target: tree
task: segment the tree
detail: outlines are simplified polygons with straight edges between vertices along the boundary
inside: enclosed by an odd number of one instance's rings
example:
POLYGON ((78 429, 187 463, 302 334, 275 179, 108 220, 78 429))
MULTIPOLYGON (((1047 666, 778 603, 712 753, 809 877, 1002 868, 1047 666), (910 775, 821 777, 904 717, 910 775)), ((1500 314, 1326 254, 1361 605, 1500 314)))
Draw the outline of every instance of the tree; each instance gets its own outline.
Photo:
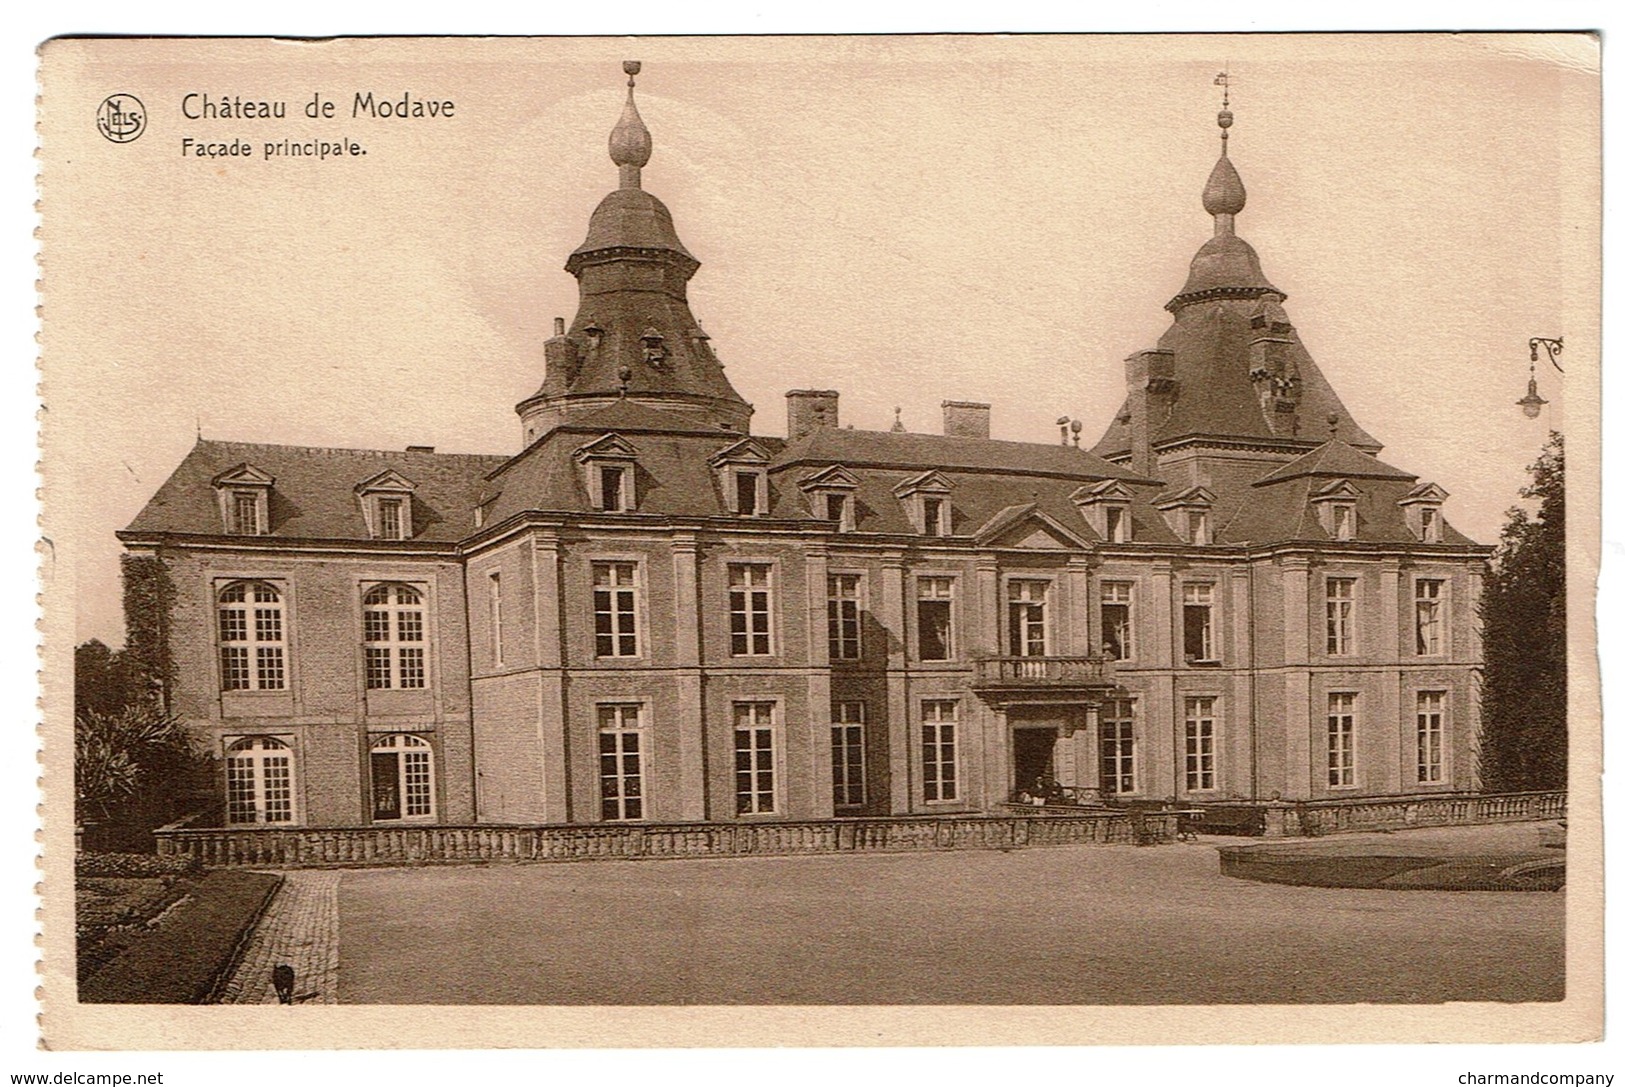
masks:
POLYGON ((182 796, 182 786, 206 765, 196 743, 181 722, 149 700, 133 701, 112 714, 91 708, 77 715, 75 723, 75 784, 79 822, 102 821, 149 827, 171 819, 182 796))
POLYGON ((139 696, 142 686, 132 669, 128 656, 124 650, 113 650, 98 640, 92 639, 76 647, 74 661, 74 692, 76 716, 91 712, 111 715, 117 713, 139 696))
POLYGON ((1531 481, 1520 494, 1539 503, 1533 514, 1520 506, 1512 509, 1486 578, 1480 605, 1485 655, 1481 770, 1486 788, 1496 791, 1563 789, 1567 779, 1567 638, 1565 588, 1564 448, 1562 436, 1553 431, 1538 460, 1530 467, 1531 481))

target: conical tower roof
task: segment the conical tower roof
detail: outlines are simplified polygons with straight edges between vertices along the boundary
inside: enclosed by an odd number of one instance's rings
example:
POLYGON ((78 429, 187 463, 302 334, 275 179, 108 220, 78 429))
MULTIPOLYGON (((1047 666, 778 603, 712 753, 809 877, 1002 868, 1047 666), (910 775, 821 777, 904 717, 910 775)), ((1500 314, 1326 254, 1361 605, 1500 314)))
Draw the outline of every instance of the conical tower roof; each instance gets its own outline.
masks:
POLYGON ((585 240, 570 256, 564 268, 579 280, 580 306, 567 331, 547 342, 547 376, 538 392, 518 405, 528 443, 574 411, 601 409, 607 400, 626 397, 652 407, 680 412, 695 422, 746 433, 752 410, 727 379, 706 334, 689 308, 686 285, 700 265, 679 239, 671 213, 662 201, 642 188, 642 171, 652 157, 653 139, 638 110, 633 90, 640 63, 628 60, 623 67, 628 76, 626 103, 609 139, 609 156, 619 171, 620 186, 604 197, 592 214, 585 240))
POLYGON ((1119 458, 1132 452, 1136 427, 1148 427, 1151 450, 1199 440, 1264 445, 1294 454, 1316 447, 1332 436, 1334 418, 1341 420, 1341 440, 1371 454, 1382 446, 1355 422, 1307 350, 1283 308, 1287 295, 1265 276, 1256 250, 1236 234, 1236 218, 1247 205, 1247 191, 1228 153, 1229 130, 1235 119, 1227 107, 1220 112, 1221 153, 1202 191, 1203 208, 1214 218, 1214 234, 1193 257, 1185 286, 1166 304, 1175 321, 1149 354, 1158 358, 1155 395, 1132 388, 1125 404, 1094 449, 1098 455, 1119 458))

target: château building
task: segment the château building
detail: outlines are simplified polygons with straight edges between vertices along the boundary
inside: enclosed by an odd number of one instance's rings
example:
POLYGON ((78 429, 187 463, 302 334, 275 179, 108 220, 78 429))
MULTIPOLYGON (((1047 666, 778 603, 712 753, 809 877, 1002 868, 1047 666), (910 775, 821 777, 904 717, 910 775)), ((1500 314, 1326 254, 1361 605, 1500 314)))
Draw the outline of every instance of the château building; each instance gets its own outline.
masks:
POLYGON ((309 825, 734 821, 995 811, 1047 777, 1086 802, 1300 800, 1473 790, 1478 597, 1487 552, 1444 519, 1445 490, 1378 459, 1382 446, 1351 417, 1306 349, 1253 248, 1236 233, 1247 194, 1227 151, 1232 114, 1220 112, 1221 153, 1201 195, 1215 226, 1167 307, 1172 323, 1156 346, 1128 356, 1123 407, 1093 447, 994 439, 990 405, 945 399, 941 435, 842 428, 837 391, 788 391, 783 436, 753 433, 754 410, 732 386, 686 300, 699 262, 680 241, 670 210, 641 183, 653 147, 629 83, 625 109, 609 141, 620 185, 602 199, 564 269, 580 283, 575 319, 556 323, 537 392, 517 405, 521 451, 507 457, 200 441, 120 538, 170 585, 171 705, 220 758, 219 817, 227 823, 309 825))

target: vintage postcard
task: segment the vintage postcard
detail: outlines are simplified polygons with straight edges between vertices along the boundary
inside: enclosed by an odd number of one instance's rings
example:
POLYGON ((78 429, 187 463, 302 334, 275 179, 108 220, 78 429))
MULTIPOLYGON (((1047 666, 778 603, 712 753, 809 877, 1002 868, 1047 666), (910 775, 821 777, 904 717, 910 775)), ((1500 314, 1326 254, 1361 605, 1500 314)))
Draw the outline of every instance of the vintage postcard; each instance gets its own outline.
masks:
POLYGON ((40 48, 43 485, 52 563, 45 601, 44 1044, 55 1049, 884 1045, 1591 1040, 1602 1032, 1600 727, 1593 613, 1599 527, 1600 75, 1597 37, 1558 34, 667 38, 52 39, 40 48))

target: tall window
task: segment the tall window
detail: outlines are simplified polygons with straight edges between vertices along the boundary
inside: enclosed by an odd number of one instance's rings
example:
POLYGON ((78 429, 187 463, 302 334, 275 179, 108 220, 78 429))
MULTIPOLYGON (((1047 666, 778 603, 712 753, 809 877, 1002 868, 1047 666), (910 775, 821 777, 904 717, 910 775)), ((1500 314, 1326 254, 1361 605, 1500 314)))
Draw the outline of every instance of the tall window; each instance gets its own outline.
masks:
POLYGON ((388 540, 399 540, 405 538, 404 525, 404 500, 400 498, 380 498, 377 502, 380 538, 388 540))
POLYGON ((1213 633, 1213 586, 1209 584, 1186 584, 1183 588, 1183 628, 1184 656, 1187 661, 1210 661, 1216 659, 1213 633))
POLYGON ((374 821, 433 817, 434 811, 433 760, 431 746, 420 737, 404 734, 392 734, 375 740, 371 749, 371 773, 373 800, 373 817, 374 821))
POLYGON ((1416 726, 1416 757, 1417 779, 1419 783, 1435 783, 1443 780, 1443 760, 1442 756, 1443 724, 1445 693, 1441 691, 1427 691, 1417 693, 1416 726))
POLYGON ((232 743, 226 753, 227 819, 230 824, 265 824, 290 823, 294 820, 293 790, 293 752, 285 742, 271 737, 249 737, 232 743))
POLYGON ((1048 582, 1039 580, 1011 580, 1008 589, 1008 633, 1010 654, 1018 656, 1037 657, 1046 655, 1046 607, 1048 582))
POLYGON ((1439 518, 1439 511, 1431 507, 1422 507, 1419 512, 1419 518, 1421 542, 1432 543, 1440 543, 1439 518))
POLYGON ((422 594, 416 589, 402 584, 388 584, 373 587, 363 596, 363 626, 365 661, 365 684, 367 689, 421 689, 426 687, 424 617, 422 594))
POLYGON ((731 564, 729 568, 731 637, 731 653, 736 656, 766 656, 772 654, 771 633, 771 568, 766 564, 731 564))
POLYGON ((862 654, 861 645, 860 600, 861 576, 857 574, 833 574, 828 577, 828 599, 827 603, 829 654, 832 660, 859 660, 862 654))
POLYGON ((1355 693, 1335 692, 1328 695, 1327 738, 1327 782, 1329 786, 1343 787, 1355 785, 1354 771, 1355 693))
POLYGON ((1439 579, 1417 578, 1414 583, 1415 609, 1415 650, 1418 655, 1437 655, 1443 651, 1442 627, 1444 582, 1439 579))
POLYGON ((923 794, 926 803, 957 800, 958 767, 957 762, 957 726, 958 700, 925 700, 922 704, 922 772, 923 794))
POLYGON ((831 745, 832 761, 833 801, 837 809, 859 807, 865 803, 864 727, 866 714, 866 704, 862 701, 836 701, 832 707, 831 745))
POLYGON ((776 812, 776 772, 774 719, 775 702, 740 702, 734 704, 736 809, 739 814, 763 814, 776 812))
POLYGON ((1100 719, 1101 789, 1108 795, 1132 794, 1137 791, 1134 722, 1135 701, 1131 699, 1106 699, 1102 706, 1100 719))
POLYGON ((595 617, 595 652, 597 657, 636 657, 639 653, 637 630, 637 566, 630 562, 602 562, 592 564, 593 594, 595 617))
POLYGON ((604 821, 638 820, 644 818, 644 747, 642 729, 642 707, 637 704, 599 705, 599 733, 598 737, 601 815, 604 821))
POLYGON ((954 654, 954 622, 953 609, 954 579, 950 577, 920 577, 917 582, 917 629, 920 660, 950 660, 954 654))
POLYGON ((488 608, 490 627, 490 636, 493 660, 498 665, 503 664, 503 624, 501 576, 499 572, 491 572, 488 579, 488 608))
POLYGON ((1132 630, 1132 582, 1102 582, 1101 590, 1102 602, 1102 646, 1107 657, 1116 660, 1132 659, 1133 653, 1132 630))
POLYGON ((234 491, 231 497, 231 530, 233 534, 246 535, 257 535, 261 532, 259 520, 259 499, 254 491, 234 491))
POLYGON ((1355 578, 1327 578, 1326 587, 1326 651, 1328 655, 1349 655, 1354 653, 1354 636, 1355 578))
POLYGON ((222 688, 226 690, 284 690, 286 686, 282 600, 276 588, 264 581, 237 581, 222 589, 218 598, 218 613, 222 688))
POLYGON ((1216 699, 1210 695, 1185 698, 1184 744, 1185 770, 1184 776, 1185 788, 1189 791, 1211 790, 1216 787, 1215 721, 1214 712, 1216 699))

